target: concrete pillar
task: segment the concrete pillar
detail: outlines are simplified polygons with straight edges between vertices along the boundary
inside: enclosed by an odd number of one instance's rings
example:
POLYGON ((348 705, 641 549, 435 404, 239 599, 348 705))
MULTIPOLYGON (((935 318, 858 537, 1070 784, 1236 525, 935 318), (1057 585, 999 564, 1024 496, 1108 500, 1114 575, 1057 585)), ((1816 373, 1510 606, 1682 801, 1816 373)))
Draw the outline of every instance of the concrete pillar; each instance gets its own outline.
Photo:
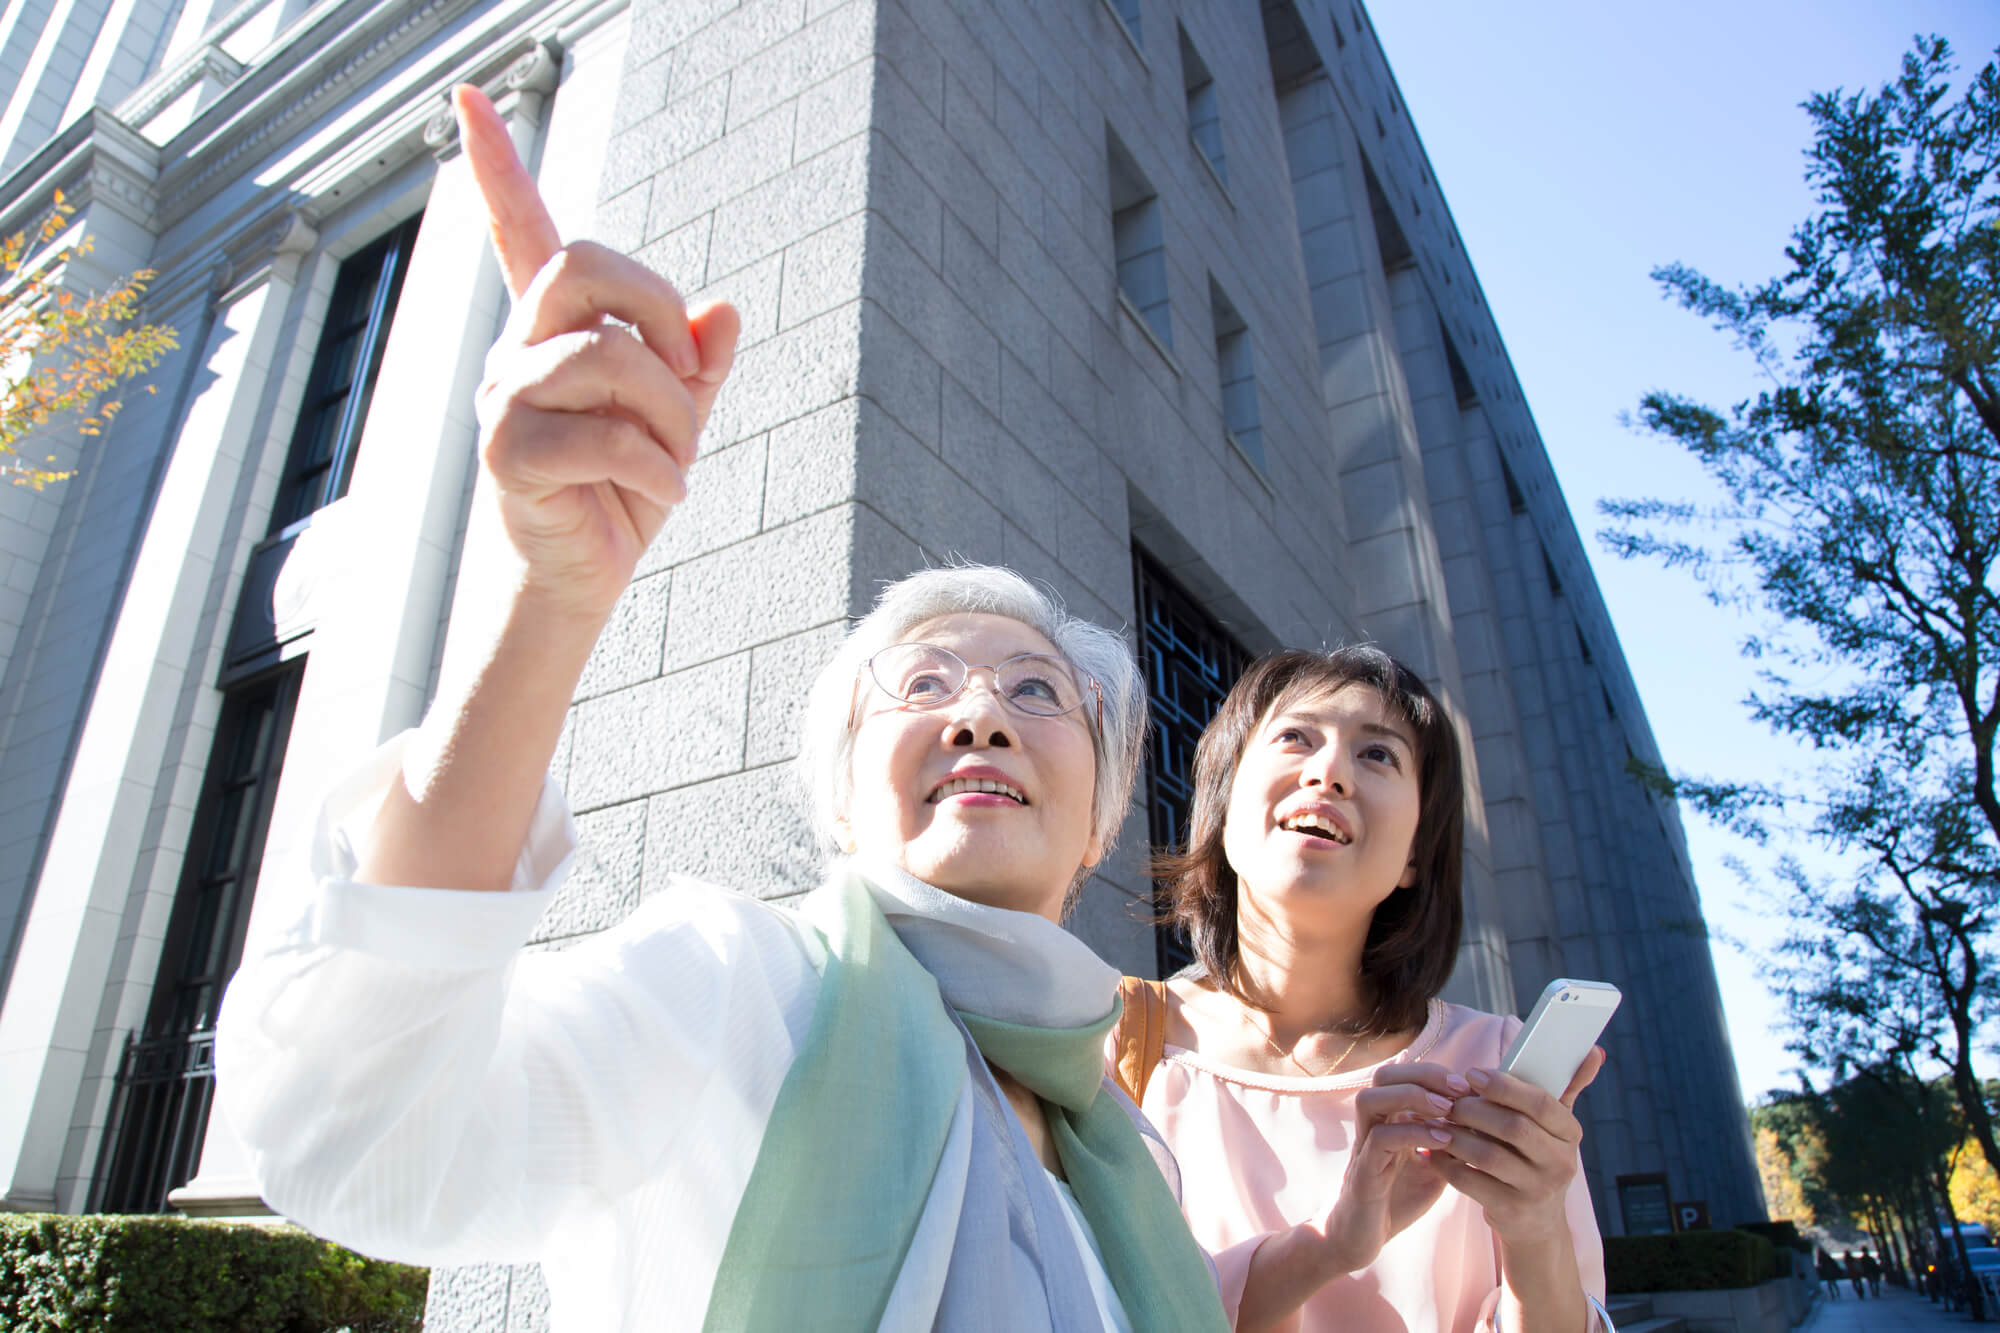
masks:
POLYGON ((235 489, 252 438, 258 387, 269 373, 276 333, 295 280, 298 252, 278 249, 224 293, 202 357, 203 371, 151 510, 61 795, 0 1020, 0 1186, 12 1208, 53 1207, 56 1182, 125 905, 138 872, 140 841, 188 661, 200 659, 194 645, 235 489))
MULTIPOLYGON (((447 584, 452 575, 476 436, 471 404, 487 348, 504 314, 504 287, 486 239, 484 209, 449 120, 438 120, 427 135, 442 159, 414 246, 346 496, 315 515, 309 538, 296 544, 284 577, 307 589, 319 613, 267 838, 264 866, 288 865, 307 836, 328 776, 348 768, 382 739, 417 722, 428 698, 447 584)), ((222 1117, 209 1121, 197 1177, 169 1198, 174 1207, 195 1215, 239 1215, 260 1208, 246 1155, 222 1117)), ((493 93, 525 161, 534 162, 557 66, 539 46, 507 73, 493 93)), ((298 882, 277 875, 261 882, 249 929, 289 913, 298 882)))
POLYGON ((1419 277, 1412 271, 1384 272, 1360 149, 1327 77, 1322 73, 1286 91, 1279 103, 1319 346, 1321 390, 1347 528, 1346 560, 1355 593, 1354 613, 1365 633, 1421 674, 1460 719, 1467 785, 1467 921, 1448 998, 1489 1010, 1512 1011, 1514 999, 1502 921, 1493 897, 1475 747, 1465 723, 1465 704, 1444 571, 1423 469, 1422 441, 1396 325, 1399 305, 1425 305, 1419 277))

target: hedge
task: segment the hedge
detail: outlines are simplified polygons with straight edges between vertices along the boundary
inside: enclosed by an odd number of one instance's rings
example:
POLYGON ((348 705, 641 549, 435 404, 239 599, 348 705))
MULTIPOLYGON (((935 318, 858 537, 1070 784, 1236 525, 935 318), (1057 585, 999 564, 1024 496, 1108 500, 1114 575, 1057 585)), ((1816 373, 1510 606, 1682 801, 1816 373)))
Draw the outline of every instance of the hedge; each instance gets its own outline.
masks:
POLYGON ((1736 1229, 1766 1237, 1775 1245, 1808 1254, 1812 1253, 1812 1244, 1799 1233, 1795 1222, 1788 1219, 1739 1223, 1736 1229))
POLYGON ((428 1271, 361 1257, 296 1228, 196 1220, 165 1216, 0 1214, 0 1328, 15 1333, 389 1333, 420 1331, 428 1283, 428 1271))
POLYGON ((1727 1289, 1755 1286, 1779 1275, 1774 1249, 1768 1238, 1738 1230, 1710 1230, 1651 1236, 1604 1238, 1604 1253, 1608 1289, 1617 1293, 1727 1289))

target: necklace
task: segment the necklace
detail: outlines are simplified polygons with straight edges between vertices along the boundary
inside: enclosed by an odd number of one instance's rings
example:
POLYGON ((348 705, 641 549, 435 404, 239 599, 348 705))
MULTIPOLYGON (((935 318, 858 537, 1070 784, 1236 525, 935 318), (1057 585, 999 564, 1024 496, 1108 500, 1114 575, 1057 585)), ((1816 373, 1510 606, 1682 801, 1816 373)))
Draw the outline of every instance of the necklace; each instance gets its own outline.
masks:
POLYGON ((1333 1075, 1358 1046, 1362 1034, 1357 1033, 1347 1046, 1325 1070, 1316 1074, 1301 1063, 1294 1053, 1286 1051, 1277 1044, 1269 1031, 1248 1018, 1246 1011, 1246 1019, 1259 1033, 1273 1052, 1288 1061, 1308 1077, 1325 1077, 1333 1075))
POLYGON ((1259 1024, 1250 1015, 1250 1007, 1236 1000, 1244 1021, 1256 1031, 1271 1051, 1294 1066, 1309 1078, 1327 1077, 1337 1072, 1340 1067, 1358 1047, 1364 1033, 1358 1031, 1348 1044, 1328 1067, 1320 1073, 1315 1073, 1300 1062, 1294 1054, 1285 1050, 1277 1044, 1269 1029, 1259 1024))

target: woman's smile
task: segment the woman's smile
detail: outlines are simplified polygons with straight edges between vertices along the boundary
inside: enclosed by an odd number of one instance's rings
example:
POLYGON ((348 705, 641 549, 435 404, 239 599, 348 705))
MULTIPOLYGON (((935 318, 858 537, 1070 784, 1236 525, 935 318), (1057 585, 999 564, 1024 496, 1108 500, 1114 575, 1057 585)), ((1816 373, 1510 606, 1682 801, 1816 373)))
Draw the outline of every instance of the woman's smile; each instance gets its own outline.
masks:
POLYGON ((979 765, 961 765, 953 769, 948 777, 930 795, 929 802, 935 804, 948 800, 959 802, 962 808, 1020 808, 1030 804, 1025 791, 1008 775, 997 769, 979 765))

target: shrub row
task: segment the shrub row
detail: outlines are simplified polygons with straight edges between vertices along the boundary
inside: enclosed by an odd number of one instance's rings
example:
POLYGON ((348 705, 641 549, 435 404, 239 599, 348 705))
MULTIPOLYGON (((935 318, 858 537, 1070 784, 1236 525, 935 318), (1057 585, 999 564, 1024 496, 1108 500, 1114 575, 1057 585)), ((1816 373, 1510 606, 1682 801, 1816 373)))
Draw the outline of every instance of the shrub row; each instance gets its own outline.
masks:
POLYGON ((13 1333, 326 1333, 413 1333, 421 1328, 428 1271, 364 1258, 293 1227, 251 1225, 156 1216, 0 1214, 0 1328, 13 1333))
POLYGON ((1800 1234, 1794 1221, 1787 1219, 1739 1223, 1736 1229, 1765 1237, 1775 1245, 1810 1254, 1813 1249, 1812 1244, 1800 1234))
POLYGON ((1614 1293, 1728 1289, 1755 1286, 1779 1275, 1774 1248, 1767 1238, 1739 1230, 1710 1230, 1651 1236, 1607 1237, 1604 1241, 1607 1286, 1614 1293))

